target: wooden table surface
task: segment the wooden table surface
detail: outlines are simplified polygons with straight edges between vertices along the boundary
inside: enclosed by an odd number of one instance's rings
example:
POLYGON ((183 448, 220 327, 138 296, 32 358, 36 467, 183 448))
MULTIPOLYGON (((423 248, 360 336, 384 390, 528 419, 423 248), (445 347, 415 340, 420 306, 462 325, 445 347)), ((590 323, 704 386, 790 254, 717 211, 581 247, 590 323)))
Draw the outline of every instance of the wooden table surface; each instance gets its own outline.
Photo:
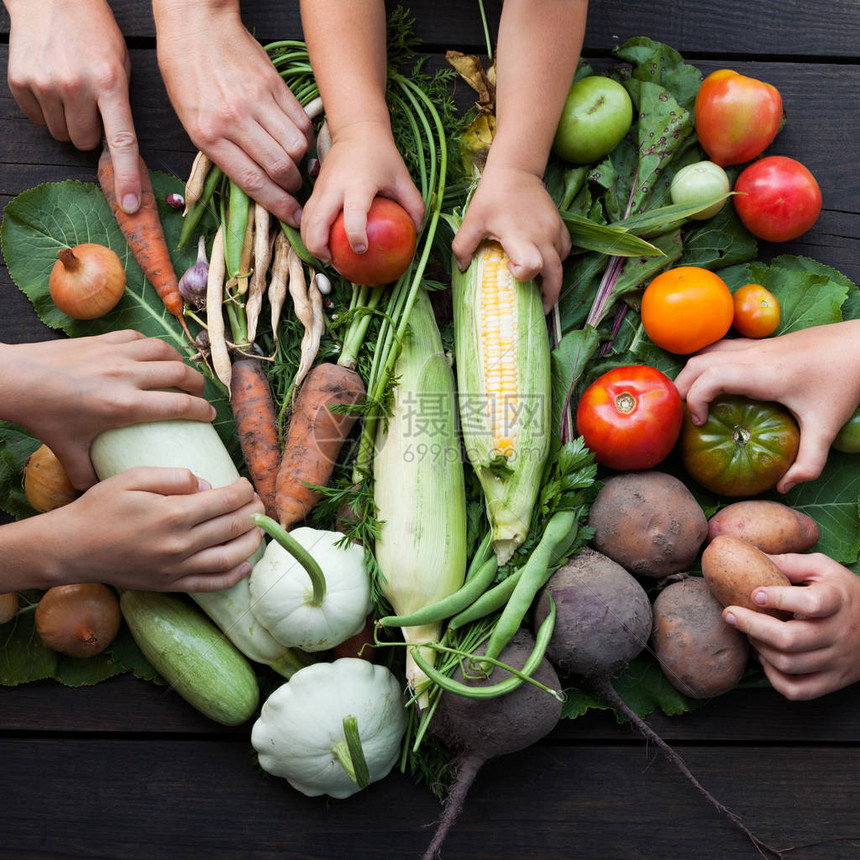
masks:
MULTIPOLYGON (((347 801, 306 798, 276 778, 265 778, 256 765, 247 727, 225 730, 196 713, 176 695, 126 676, 86 689, 69 689, 51 681, 0 690, 0 858, 355 858, 420 857, 441 807, 429 791, 396 772, 347 801)), ((666 42, 706 73, 725 66, 768 80, 781 90, 789 120, 770 152, 798 157, 813 171, 821 184, 825 208, 815 228, 793 244, 761 248, 761 257, 783 252, 809 255, 860 282, 860 100, 860 2, 853 0, 798 3, 677 0, 593 0, 584 56, 596 62, 608 62, 613 47, 638 34, 666 42)), ((444 858, 569 858, 595 860, 751 858, 757 856, 752 844, 702 799, 660 755, 607 713, 562 723, 542 744, 485 766, 444 849, 444 858)), ((818 843, 787 855, 798 860, 860 858, 860 689, 853 688, 813 702, 789 703, 770 690, 735 691, 682 718, 651 717, 649 722, 681 753, 702 783, 763 838, 782 847, 818 843)), ((186 176, 194 150, 172 111, 158 73, 148 3, 112 2, 129 44, 133 62, 132 98, 143 155, 151 168, 186 176)), ((0 205, 37 183, 73 178, 94 182, 96 156, 58 143, 26 120, 5 88, 0 95, 0 205)), ((483 43, 477 4, 447 0, 423 0, 411 4, 426 51, 441 55, 448 47, 480 53, 483 43)), ((0 269, 0 341, 24 342, 58 336, 43 326, 4 268, 0 269)), ((296 4, 259 0, 243 3, 243 16, 262 41, 301 37, 296 4)), ((8 53, 8 18, 0 12, 3 66, 8 53)), ((491 23, 498 18, 499 2, 489 2, 491 23)))

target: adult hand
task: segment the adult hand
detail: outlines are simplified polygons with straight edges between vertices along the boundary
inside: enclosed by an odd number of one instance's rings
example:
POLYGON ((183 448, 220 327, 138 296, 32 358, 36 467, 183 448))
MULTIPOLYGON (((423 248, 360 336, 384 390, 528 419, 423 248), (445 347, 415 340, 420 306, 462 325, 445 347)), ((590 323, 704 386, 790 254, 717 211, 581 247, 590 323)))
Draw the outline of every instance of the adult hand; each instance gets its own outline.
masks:
POLYGON ((298 227, 302 210, 294 195, 301 187, 300 165, 313 140, 311 121, 282 78, 261 45, 242 24, 238 4, 232 0, 188 3, 176 0, 155 0, 153 7, 156 22, 158 60, 170 100, 191 141, 251 197, 280 219, 298 227))
POLYGON ((130 60, 124 39, 106 0, 5 0, 11 22, 8 73, 9 86, 16 101, 32 122, 46 127, 55 139, 71 143, 82 151, 97 148, 104 136, 114 164, 116 196, 124 210, 130 213, 139 209, 141 193, 138 144, 129 101, 130 60))

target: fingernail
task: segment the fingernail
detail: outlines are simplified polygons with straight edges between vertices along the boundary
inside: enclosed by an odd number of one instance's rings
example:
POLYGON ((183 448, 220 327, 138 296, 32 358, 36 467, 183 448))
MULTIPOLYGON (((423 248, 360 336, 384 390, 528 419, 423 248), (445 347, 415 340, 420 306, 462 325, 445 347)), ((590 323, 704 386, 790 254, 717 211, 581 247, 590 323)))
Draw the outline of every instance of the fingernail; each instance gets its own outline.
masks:
POLYGON ((785 493, 789 492, 795 485, 796 484, 791 483, 787 483, 789 484, 784 485, 782 492, 785 493))
POLYGON ((357 244, 353 246, 353 251, 357 254, 361 254, 365 253, 367 249, 365 244, 357 244))
POLYGON ((210 404, 210 420, 214 420, 217 415, 217 411, 215 407, 214 406, 210 404))
POLYGON ((240 567, 240 571, 242 579, 247 576, 251 573, 252 567, 250 563, 246 561, 240 567))
POLYGON ((765 593, 761 591, 756 591, 753 596, 753 600, 756 604, 761 606, 765 605, 767 601, 767 597, 765 593))
POLYGON ((293 225, 296 229, 300 227, 302 215, 302 211, 300 208, 295 214, 294 223, 293 225))
POLYGON ((736 626, 736 619, 733 613, 729 612, 724 615, 724 620, 728 625, 732 626, 736 626))
POLYGON ((122 208, 125 213, 132 214, 136 212, 139 207, 139 199, 137 195, 130 193, 123 196, 122 201, 122 208))
POLYGON ((211 484, 210 484, 202 478, 198 478, 198 492, 207 490, 211 489, 211 484))

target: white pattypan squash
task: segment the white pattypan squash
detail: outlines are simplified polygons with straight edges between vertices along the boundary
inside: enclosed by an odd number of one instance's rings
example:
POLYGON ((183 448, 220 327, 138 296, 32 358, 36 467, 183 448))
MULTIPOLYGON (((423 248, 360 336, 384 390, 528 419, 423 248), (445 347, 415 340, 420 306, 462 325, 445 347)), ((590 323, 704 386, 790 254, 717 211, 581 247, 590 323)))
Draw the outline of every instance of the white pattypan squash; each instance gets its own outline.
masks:
POLYGON ((334 798, 347 798, 367 785, 386 776, 400 757, 400 747, 407 721, 404 701, 397 678, 386 668, 358 658, 342 658, 330 663, 318 663, 302 668, 269 696, 252 728, 251 741, 258 754, 260 766, 269 773, 284 778, 296 789, 309 796, 326 794, 334 798), (355 729, 360 745, 356 749, 354 733, 351 754, 347 735, 355 729))
POLYGON ((370 581, 364 562, 364 550, 356 544, 337 546, 344 538, 339 532, 300 527, 287 533, 266 518, 256 518, 275 539, 270 542, 262 558, 254 565, 249 581, 253 614, 278 643, 286 647, 312 652, 329 649, 361 631, 372 607, 370 581), (290 549, 285 549, 279 541, 284 541, 290 549))

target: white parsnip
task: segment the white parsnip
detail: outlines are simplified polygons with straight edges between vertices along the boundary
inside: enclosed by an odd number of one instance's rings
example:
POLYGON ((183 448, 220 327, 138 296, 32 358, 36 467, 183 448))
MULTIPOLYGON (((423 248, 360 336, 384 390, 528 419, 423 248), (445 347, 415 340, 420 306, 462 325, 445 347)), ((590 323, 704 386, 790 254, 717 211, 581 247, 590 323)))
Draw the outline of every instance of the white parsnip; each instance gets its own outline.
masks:
POLYGON ((210 356, 216 376, 226 386, 229 395, 231 385, 232 367, 227 343, 223 310, 223 297, 226 269, 222 230, 220 225, 214 238, 210 255, 206 301, 210 356))

